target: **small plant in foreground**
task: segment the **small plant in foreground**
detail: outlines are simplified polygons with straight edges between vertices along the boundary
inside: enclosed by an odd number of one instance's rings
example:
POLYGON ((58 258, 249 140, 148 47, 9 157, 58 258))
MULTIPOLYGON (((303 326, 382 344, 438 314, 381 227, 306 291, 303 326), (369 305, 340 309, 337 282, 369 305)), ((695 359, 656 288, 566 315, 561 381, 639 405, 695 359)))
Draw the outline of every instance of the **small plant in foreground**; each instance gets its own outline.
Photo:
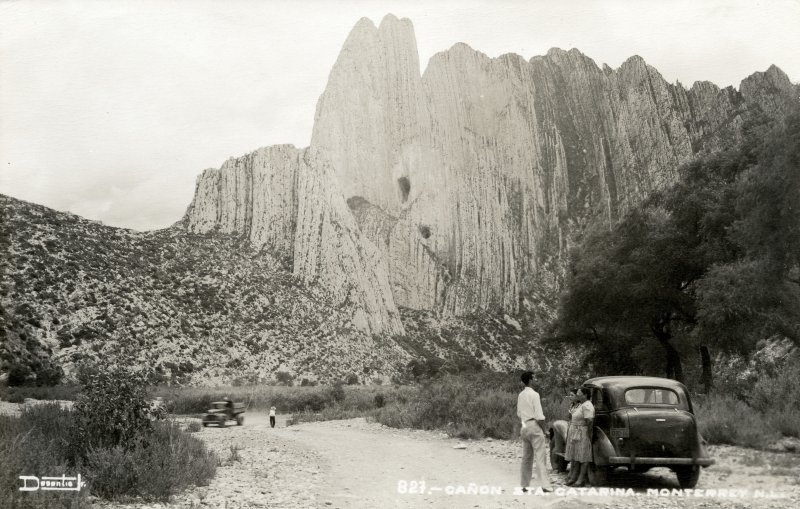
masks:
POLYGON ((200 422, 196 421, 192 421, 186 426, 186 431, 191 433, 198 432, 202 430, 202 426, 200 422))
POLYGON ((86 371, 81 376, 83 391, 75 406, 79 438, 82 447, 81 456, 85 456, 89 449, 122 447, 128 449, 134 446, 143 436, 152 430, 150 405, 146 387, 146 377, 119 367, 106 370, 86 371))
POLYGON ((232 464, 241 461, 241 456, 238 451, 242 448, 237 445, 231 445, 229 449, 229 455, 227 459, 227 464, 232 464))

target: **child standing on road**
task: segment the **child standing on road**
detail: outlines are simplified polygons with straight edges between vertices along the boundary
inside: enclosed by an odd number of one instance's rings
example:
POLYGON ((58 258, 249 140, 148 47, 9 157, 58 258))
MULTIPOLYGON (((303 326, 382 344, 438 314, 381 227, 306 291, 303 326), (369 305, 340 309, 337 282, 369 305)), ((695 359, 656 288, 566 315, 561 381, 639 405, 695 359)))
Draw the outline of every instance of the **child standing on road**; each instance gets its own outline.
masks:
POLYGON ((275 426, 276 413, 276 409, 275 406, 271 406, 269 414, 270 424, 273 429, 275 426))

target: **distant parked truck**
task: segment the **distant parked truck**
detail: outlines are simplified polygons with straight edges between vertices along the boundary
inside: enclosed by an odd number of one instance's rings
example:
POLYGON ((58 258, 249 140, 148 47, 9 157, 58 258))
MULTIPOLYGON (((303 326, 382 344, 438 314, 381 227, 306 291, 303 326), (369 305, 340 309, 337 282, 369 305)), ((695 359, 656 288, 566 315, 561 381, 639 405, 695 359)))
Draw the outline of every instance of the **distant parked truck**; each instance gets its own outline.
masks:
POLYGON ((215 424, 220 427, 225 427, 228 421, 236 421, 236 425, 243 425, 244 420, 245 406, 244 402, 233 402, 229 400, 211 402, 211 408, 203 415, 202 424, 204 427, 210 424, 215 424))

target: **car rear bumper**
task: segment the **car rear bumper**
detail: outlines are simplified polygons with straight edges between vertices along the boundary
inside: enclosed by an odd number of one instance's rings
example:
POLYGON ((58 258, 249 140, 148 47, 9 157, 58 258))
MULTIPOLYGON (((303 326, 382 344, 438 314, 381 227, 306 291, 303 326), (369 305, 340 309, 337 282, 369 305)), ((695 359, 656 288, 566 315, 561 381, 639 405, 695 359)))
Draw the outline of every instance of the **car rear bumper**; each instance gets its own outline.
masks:
POLYGON ((665 466, 668 465, 691 465, 708 466, 714 464, 716 460, 709 458, 682 458, 660 457, 636 457, 612 456, 608 458, 608 463, 614 465, 626 465, 637 464, 665 466))

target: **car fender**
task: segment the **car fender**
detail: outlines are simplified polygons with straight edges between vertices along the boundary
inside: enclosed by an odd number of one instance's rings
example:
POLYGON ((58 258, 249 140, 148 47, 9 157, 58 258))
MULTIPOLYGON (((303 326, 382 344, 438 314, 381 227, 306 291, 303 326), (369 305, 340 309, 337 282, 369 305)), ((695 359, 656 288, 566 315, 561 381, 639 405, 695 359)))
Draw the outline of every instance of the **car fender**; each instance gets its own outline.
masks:
POLYGON ((699 432, 696 432, 695 444, 694 449, 696 458, 704 459, 711 458, 706 448, 706 442, 699 432))
POLYGON ((592 446, 593 456, 593 462, 597 465, 608 465, 610 457, 615 455, 615 450, 609 439, 603 430, 598 427, 594 427, 594 437, 592 446))
POLYGON ((550 430, 550 437, 560 437, 561 441, 566 442, 566 438, 568 430, 568 422, 564 420, 557 420, 551 423, 550 430))

